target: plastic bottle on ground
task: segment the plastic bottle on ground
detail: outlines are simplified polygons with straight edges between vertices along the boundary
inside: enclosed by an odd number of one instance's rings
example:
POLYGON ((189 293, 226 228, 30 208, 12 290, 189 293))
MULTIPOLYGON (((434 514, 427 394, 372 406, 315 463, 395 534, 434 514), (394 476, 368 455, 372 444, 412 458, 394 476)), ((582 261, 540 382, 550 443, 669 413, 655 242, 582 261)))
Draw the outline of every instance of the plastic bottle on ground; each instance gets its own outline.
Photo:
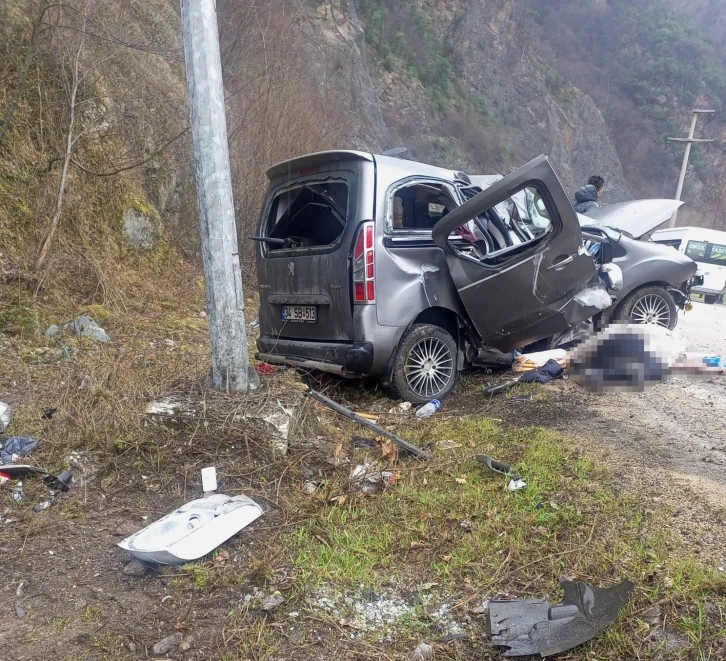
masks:
POLYGON ((433 400, 428 403, 420 408, 416 412, 416 418, 425 418, 429 417, 435 413, 440 409, 441 405, 440 400, 433 400))

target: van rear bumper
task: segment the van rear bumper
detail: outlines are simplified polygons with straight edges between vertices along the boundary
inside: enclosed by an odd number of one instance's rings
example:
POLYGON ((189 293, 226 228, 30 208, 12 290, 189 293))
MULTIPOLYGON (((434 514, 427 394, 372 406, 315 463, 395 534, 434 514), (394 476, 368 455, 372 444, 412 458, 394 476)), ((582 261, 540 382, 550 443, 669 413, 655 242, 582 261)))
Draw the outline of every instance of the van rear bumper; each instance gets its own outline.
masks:
POLYGON ((342 375, 350 373, 359 374, 369 374, 373 365, 374 353, 373 343, 369 342, 337 343, 285 340, 270 336, 262 336, 257 341, 258 352, 255 358, 269 363, 282 364, 309 369, 313 369, 342 375))

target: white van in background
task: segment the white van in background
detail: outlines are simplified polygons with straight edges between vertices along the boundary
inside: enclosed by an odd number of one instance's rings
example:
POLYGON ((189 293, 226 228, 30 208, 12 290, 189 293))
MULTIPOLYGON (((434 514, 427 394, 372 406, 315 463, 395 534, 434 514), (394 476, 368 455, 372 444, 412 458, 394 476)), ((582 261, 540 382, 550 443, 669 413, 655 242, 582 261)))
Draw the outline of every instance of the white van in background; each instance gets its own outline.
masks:
POLYGON ((704 286, 696 286, 692 288, 693 293, 703 294, 705 302, 711 304, 718 302, 723 303, 726 292, 726 231, 722 231, 693 227, 678 227, 656 231, 651 238, 653 242, 670 245, 698 263, 698 274, 704 277, 704 286))

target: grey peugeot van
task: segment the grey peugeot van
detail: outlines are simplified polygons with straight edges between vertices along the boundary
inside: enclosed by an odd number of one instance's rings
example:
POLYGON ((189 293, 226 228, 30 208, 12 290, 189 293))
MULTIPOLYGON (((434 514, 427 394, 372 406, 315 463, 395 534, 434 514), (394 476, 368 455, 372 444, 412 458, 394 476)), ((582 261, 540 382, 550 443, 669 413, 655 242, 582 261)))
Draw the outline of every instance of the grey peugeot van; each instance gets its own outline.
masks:
MULTIPOLYGON (((259 223, 257 260, 260 301, 258 360, 348 376, 375 375, 398 396, 417 404, 449 395, 464 364, 480 362, 493 348, 503 353, 562 333, 610 308, 623 285, 621 268, 593 258, 585 248, 580 223, 548 158, 540 156, 507 177, 478 177, 398 158, 353 151, 332 151, 308 155, 274 166, 268 172, 270 185, 259 223)), ((678 258, 666 279, 684 290, 696 267, 692 260, 678 258)), ((608 236, 594 234, 590 239, 607 242, 608 236)))

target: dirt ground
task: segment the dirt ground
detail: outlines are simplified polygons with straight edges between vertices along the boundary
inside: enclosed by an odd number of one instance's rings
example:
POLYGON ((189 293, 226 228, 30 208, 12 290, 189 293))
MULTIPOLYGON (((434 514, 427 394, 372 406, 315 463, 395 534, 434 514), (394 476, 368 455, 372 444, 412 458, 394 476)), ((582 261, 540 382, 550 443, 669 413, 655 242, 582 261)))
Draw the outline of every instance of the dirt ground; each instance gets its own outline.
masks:
MULTIPOLYGON (((552 386, 553 394, 542 411, 520 409, 528 421, 582 437, 601 450, 603 456, 627 489, 646 494, 656 502, 667 502, 672 509, 674 525, 696 551, 708 553, 719 566, 726 566, 726 539, 717 525, 726 519, 726 376, 694 380, 675 378, 639 394, 626 393, 590 395, 570 383, 560 382, 552 386)), ((682 315, 675 333, 685 342, 687 352, 701 352, 726 357, 726 306, 694 303, 694 310, 682 315)))
MULTIPOLYGON (((676 379, 638 395, 625 394, 606 396, 592 404, 598 415, 598 435, 606 443, 619 449, 635 451, 649 465, 665 466, 677 474, 703 480, 704 490, 723 494, 726 487, 726 380, 722 377, 695 381, 676 379)), ((695 303, 693 311, 682 316, 676 331, 685 340, 687 351, 708 353, 726 357, 726 306, 695 303)))
MULTIPOLYGON (((13 505, 7 487, 0 494, 0 562, 5 576, 0 613, 0 658, 16 661, 52 658, 64 661, 125 661, 134 659, 265 660, 328 658, 333 655, 350 660, 405 659, 416 640, 372 644, 364 637, 354 637, 338 620, 302 611, 306 626, 296 625, 297 605, 282 618, 259 611, 259 600, 278 589, 296 604, 304 597, 294 594, 298 576, 289 540, 310 513, 301 499, 304 466, 314 464, 312 447, 332 430, 321 409, 305 408, 304 436, 286 459, 269 452, 268 431, 249 426, 238 416, 274 405, 275 381, 283 375, 266 377, 270 388, 251 399, 208 399, 200 383, 179 381, 175 391, 203 402, 203 413, 170 426, 141 418, 133 434, 123 429, 101 443, 100 436, 112 433, 116 421, 78 440, 74 471, 80 479, 75 488, 47 511, 35 514, 30 506, 46 497, 43 485, 26 483, 26 505, 13 505), (178 569, 162 569, 140 578, 123 573, 129 558, 115 543, 200 493, 199 469, 216 464, 222 477, 220 488, 230 495, 245 493, 264 505, 266 515, 230 545, 228 556, 178 569), (154 651, 154 643, 178 633, 183 641, 166 652, 154 651)), ((726 378, 664 383, 641 395, 589 395, 567 380, 547 385, 534 401, 511 405, 506 396, 486 401, 480 390, 487 380, 504 377, 479 373, 468 376, 440 414, 450 419, 477 414, 514 428, 532 425, 558 430, 608 465, 616 488, 671 511, 672 527, 708 568, 726 567, 726 496, 724 412, 726 405, 726 378)), ((39 458, 57 465, 66 454, 65 439, 84 412, 72 407, 75 401, 112 410, 121 396, 138 411, 161 392, 132 392, 121 382, 110 398, 100 385, 88 401, 82 365, 60 364, 41 369, 58 371, 44 396, 67 407, 43 431, 45 447, 39 458), (66 382, 79 385, 71 392, 66 382)), ((691 349, 726 354, 726 307, 698 306, 679 326, 691 349)), ((375 392, 344 382, 333 389, 337 399, 383 411, 394 404, 375 392)), ((500 654, 474 647, 475 651, 444 651, 437 659, 498 659, 500 654)), ((414 431, 422 445, 428 442, 426 423, 393 424, 397 429, 414 431)), ((27 383, 19 383, 14 396, 22 410, 23 388, 34 388, 36 371, 28 370, 27 383)), ((138 370, 162 368, 146 355, 138 355, 138 370)), ((467 599, 469 587, 461 584, 447 599, 467 599)), ((113 385, 114 373, 109 370, 104 383, 113 385)), ((193 356, 187 368, 200 373, 193 356)), ((175 369, 187 370, 181 357, 175 369)))

